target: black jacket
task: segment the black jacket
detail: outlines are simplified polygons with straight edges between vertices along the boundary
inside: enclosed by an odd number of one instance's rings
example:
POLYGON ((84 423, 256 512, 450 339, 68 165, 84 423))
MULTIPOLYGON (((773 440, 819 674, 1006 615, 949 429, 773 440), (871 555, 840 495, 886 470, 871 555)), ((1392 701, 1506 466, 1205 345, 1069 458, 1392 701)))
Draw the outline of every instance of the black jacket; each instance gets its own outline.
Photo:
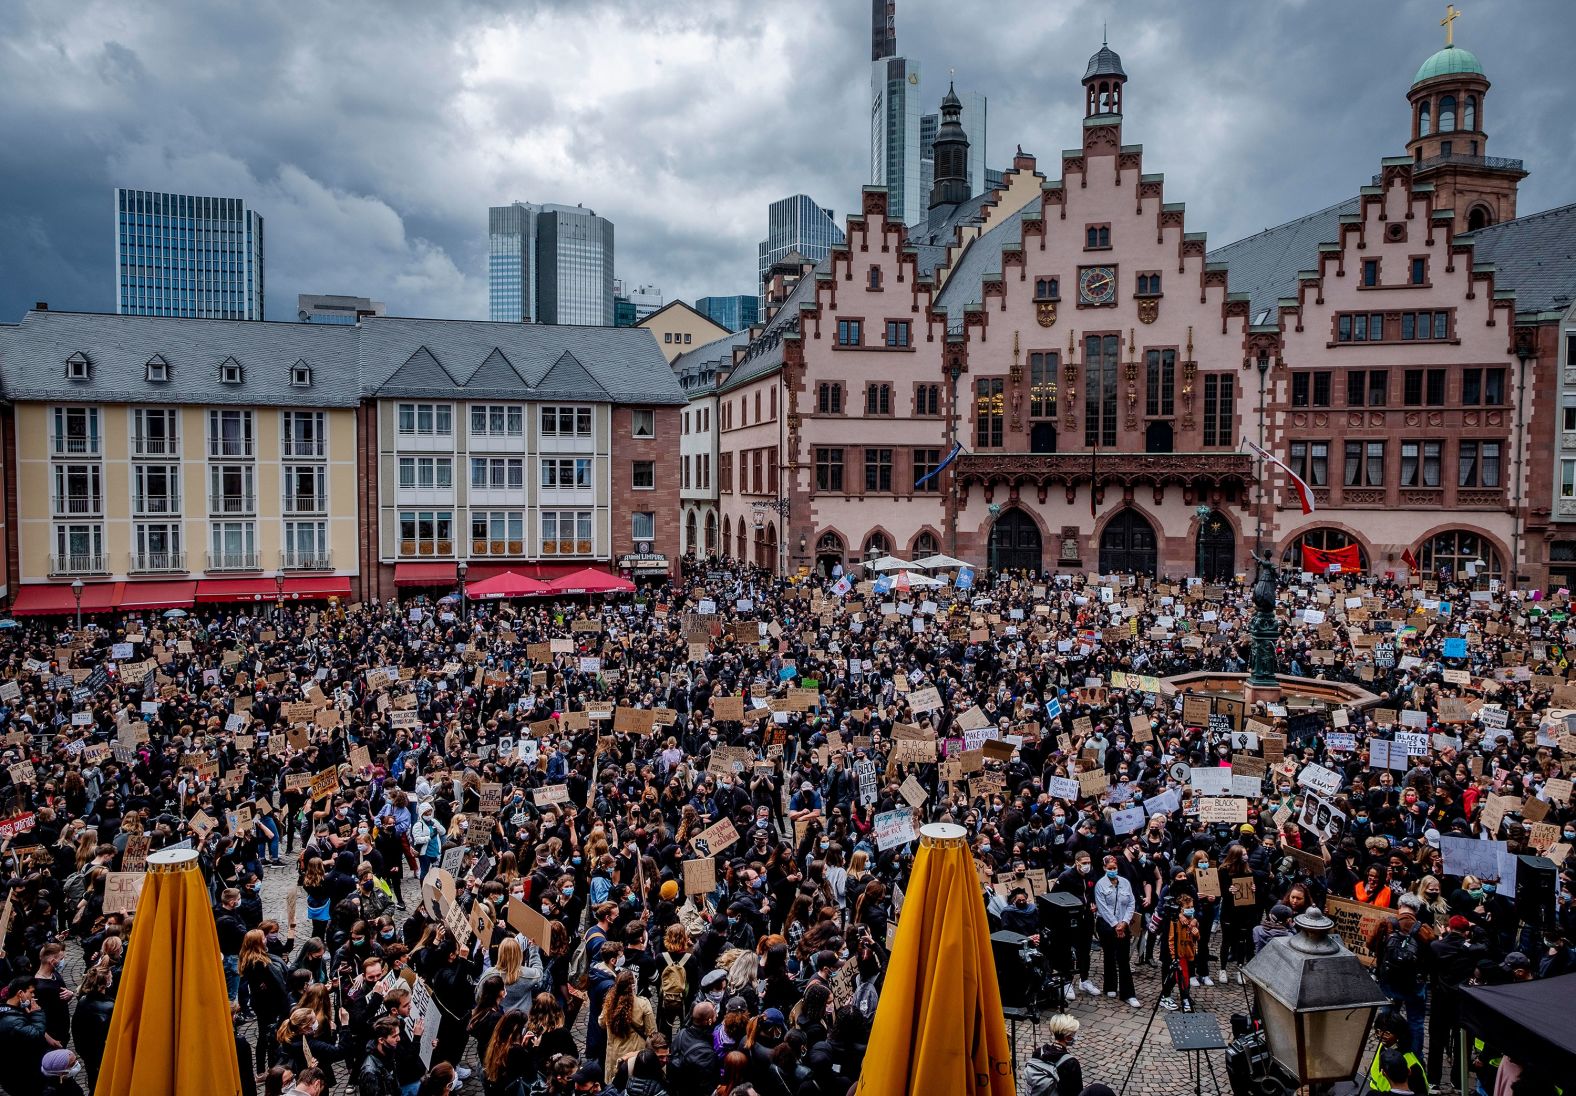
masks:
POLYGON ((13 1006, 0 1004, 0 1060, 6 1064, 0 1074, 0 1084, 10 1096, 35 1096, 42 1089, 41 1060, 50 1048, 46 1040, 45 1020, 42 1010, 24 1012, 13 1006))
POLYGON ((671 1091, 683 1093, 701 1093, 716 1087, 720 1077, 718 1057, 713 1047, 712 1029, 691 1023, 680 1029, 673 1039, 668 1067, 668 1080, 671 1091))
POLYGON ((392 1064, 374 1049, 369 1049, 364 1058, 357 1076, 356 1096, 399 1096, 400 1088, 395 1076, 392 1064))

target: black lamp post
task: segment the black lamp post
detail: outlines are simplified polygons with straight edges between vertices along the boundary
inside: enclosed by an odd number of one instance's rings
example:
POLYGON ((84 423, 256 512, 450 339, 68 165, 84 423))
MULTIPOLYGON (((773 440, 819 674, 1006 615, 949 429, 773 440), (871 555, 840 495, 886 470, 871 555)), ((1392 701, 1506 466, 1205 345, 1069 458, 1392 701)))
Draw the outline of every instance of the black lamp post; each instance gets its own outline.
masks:
POLYGON ((461 621, 467 620, 467 601, 466 578, 468 570, 468 562, 461 559, 457 564, 457 575, 459 584, 461 603, 461 621))
POLYGON ((276 573, 275 577, 276 593, 276 605, 275 618, 276 622, 282 615, 284 576, 280 573, 276 573))
POLYGON ((1277 592, 1276 583, 1277 568, 1270 553, 1266 552, 1254 556, 1258 571, 1252 593, 1254 609, 1249 628, 1252 654, 1248 686, 1272 691, 1279 688, 1276 649, 1280 635, 1280 626, 1275 614, 1277 592))
POLYGON ((75 601, 76 609, 76 630, 80 632, 82 625, 82 616, 81 603, 85 586, 81 579, 77 577, 70 586, 75 601))

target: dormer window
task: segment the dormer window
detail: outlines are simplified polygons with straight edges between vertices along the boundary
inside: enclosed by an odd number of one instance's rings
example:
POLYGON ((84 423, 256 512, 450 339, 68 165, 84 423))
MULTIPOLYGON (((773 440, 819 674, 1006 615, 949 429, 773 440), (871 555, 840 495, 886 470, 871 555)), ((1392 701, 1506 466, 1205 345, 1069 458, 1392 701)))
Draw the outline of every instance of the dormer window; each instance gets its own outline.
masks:
POLYGON ((220 367, 222 383, 236 385, 242 384, 244 380, 244 371, 242 366, 231 356, 223 362, 220 367))
POLYGON ((160 355, 155 355, 145 363, 145 379, 150 382, 161 383, 167 382, 169 378, 169 366, 167 360, 160 355))
POLYGON ((84 381, 90 379, 91 366, 88 358, 80 352, 72 354, 66 361, 67 376, 69 380, 84 381))
POLYGON ((299 361, 291 367, 290 384, 296 387, 310 387, 313 383, 312 368, 303 361, 299 361))

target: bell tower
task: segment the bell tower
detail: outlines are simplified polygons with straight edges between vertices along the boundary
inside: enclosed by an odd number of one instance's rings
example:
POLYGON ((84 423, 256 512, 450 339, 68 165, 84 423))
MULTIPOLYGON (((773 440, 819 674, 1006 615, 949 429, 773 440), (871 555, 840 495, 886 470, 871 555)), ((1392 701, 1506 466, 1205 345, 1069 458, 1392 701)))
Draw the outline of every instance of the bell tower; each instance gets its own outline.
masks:
POLYGON ((968 165, 969 140, 961 124, 962 102, 956 95, 953 86, 949 84, 949 90, 940 105, 941 120, 933 143, 934 179, 929 200, 929 208, 967 201, 970 196, 968 165))
POLYGON ((1082 82, 1086 90, 1086 126, 1092 119, 1098 119, 1107 124, 1120 122, 1124 84, 1127 78, 1119 55, 1103 43, 1101 49, 1090 57, 1082 82))
POLYGON ((1453 43, 1454 22, 1463 14, 1450 4, 1441 23, 1446 33, 1446 45, 1426 60, 1417 71, 1407 96, 1412 120, 1407 150, 1414 162, 1414 180, 1434 184, 1436 197, 1435 208, 1454 210, 1454 232, 1461 233, 1515 218, 1518 184, 1527 174, 1521 160, 1487 156, 1486 94, 1491 86, 1476 55, 1453 43))

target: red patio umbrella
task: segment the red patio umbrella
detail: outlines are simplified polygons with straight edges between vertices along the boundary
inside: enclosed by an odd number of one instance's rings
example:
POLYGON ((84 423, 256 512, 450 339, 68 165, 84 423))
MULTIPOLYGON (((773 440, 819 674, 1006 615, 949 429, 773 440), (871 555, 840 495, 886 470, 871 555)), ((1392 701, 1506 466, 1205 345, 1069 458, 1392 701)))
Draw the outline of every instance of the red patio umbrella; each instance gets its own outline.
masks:
POLYGON ((538 595, 553 592, 553 588, 538 580, 510 571, 506 571, 488 579, 466 586, 466 596, 471 599, 513 598, 538 595))
POLYGON ((585 568, 555 580, 551 585, 551 592, 563 594, 585 594, 634 592, 636 586, 629 580, 592 568, 585 568))

